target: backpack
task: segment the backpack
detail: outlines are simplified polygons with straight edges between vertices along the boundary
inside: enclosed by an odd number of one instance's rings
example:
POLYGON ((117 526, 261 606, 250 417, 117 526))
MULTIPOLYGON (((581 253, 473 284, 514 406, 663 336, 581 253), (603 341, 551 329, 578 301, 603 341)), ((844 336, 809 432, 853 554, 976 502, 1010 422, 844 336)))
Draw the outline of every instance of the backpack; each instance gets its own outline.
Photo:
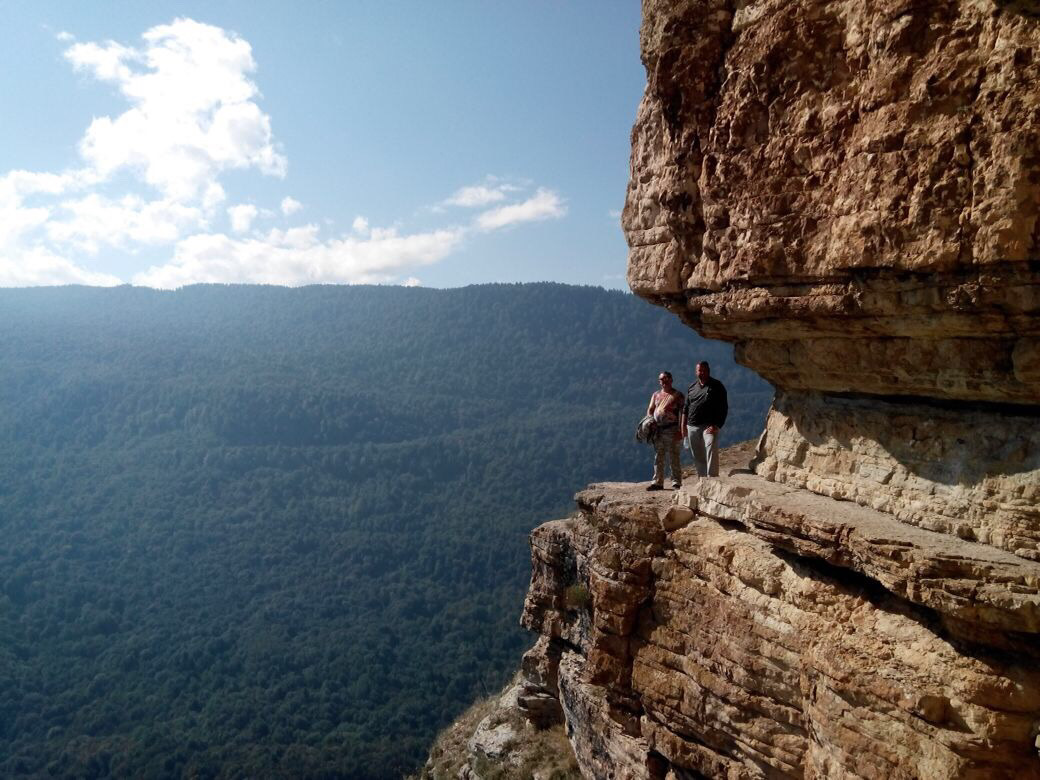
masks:
POLYGON ((639 423, 636 430, 635 437, 638 442, 652 444, 658 428, 656 421, 652 415, 646 415, 639 423))

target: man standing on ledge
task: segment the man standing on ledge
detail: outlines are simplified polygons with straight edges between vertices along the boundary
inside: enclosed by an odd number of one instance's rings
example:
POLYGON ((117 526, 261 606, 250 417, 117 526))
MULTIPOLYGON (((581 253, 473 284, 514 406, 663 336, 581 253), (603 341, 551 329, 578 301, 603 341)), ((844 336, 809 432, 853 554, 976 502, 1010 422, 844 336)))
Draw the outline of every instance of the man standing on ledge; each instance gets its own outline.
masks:
POLYGON ((681 487, 680 443, 681 439, 679 424, 683 408, 683 395, 672 387, 673 378, 670 372, 662 371, 659 376, 660 389, 651 396, 646 415, 652 415, 657 425, 657 431, 654 437, 655 461, 653 480, 646 490, 663 490, 665 456, 670 457, 670 466, 673 490, 681 487))
POLYGON ((725 423, 728 412, 727 392, 722 383, 711 377, 709 364, 704 360, 696 364, 697 381, 689 387, 680 425, 682 436, 687 437, 698 475, 717 477, 719 472, 717 435, 725 423))

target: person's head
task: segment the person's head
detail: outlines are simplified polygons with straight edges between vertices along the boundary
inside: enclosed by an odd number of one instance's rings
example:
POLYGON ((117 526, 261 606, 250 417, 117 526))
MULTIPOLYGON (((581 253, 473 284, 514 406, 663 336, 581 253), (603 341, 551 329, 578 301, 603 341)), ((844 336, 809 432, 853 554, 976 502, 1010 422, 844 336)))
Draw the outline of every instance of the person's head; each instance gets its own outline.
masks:
POLYGON ((701 361, 696 364, 696 374, 698 381, 702 384, 704 384, 710 376, 710 367, 708 361, 701 361))
POLYGON ((670 388, 672 384, 672 376, 670 372, 666 371, 659 372, 658 380, 662 387, 666 388, 670 388))

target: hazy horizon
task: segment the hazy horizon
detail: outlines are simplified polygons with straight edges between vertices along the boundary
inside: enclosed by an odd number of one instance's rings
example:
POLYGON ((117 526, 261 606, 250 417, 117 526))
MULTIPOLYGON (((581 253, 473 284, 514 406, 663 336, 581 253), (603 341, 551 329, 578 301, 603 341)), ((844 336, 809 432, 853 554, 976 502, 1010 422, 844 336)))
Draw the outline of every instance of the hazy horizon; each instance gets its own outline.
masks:
POLYGON ((0 139, 0 287, 72 284, 174 287, 195 283, 384 283, 448 288, 488 282, 552 281, 622 287, 627 249, 618 224, 628 173, 628 136, 645 80, 638 53, 639 6, 634 4, 532 3, 517 8, 469 3, 445 5, 356 3, 292 9, 276 4, 162 2, 143 8, 123 1, 91 6, 46 2, 13 7, 3 37, 12 64, 0 78, 6 118, 0 139))

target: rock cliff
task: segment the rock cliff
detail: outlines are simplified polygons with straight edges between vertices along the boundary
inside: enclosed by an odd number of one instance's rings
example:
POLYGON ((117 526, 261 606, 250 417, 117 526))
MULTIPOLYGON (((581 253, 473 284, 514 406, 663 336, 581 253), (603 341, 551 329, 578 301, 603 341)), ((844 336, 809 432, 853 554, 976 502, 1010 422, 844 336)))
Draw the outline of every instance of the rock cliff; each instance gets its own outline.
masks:
POLYGON ((631 178, 622 220, 630 245, 629 284, 638 295, 673 312, 703 335, 732 342, 739 360, 775 384, 776 399, 759 444, 729 451, 721 479, 691 480, 677 494, 649 496, 637 485, 593 485, 578 495, 578 513, 532 533, 533 574, 522 622, 541 637, 526 659, 518 707, 542 723, 563 719, 583 775, 594 778, 1040 778, 1040 14, 1040 3, 993 0, 644 0, 641 39, 648 83, 632 135, 631 178))

